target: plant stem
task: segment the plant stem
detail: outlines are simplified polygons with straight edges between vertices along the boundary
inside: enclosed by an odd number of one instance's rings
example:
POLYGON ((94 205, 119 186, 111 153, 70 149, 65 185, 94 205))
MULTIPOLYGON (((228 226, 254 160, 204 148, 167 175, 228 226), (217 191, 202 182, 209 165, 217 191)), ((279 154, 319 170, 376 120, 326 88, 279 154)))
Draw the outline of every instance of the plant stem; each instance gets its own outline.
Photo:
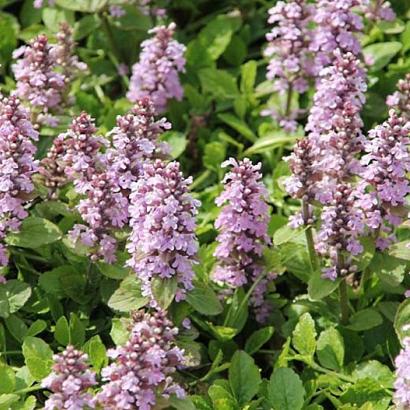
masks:
POLYGON ((344 381, 352 383, 353 381, 354 383, 354 379, 348 376, 346 376, 340 373, 330 370, 327 369, 315 363, 311 363, 310 366, 315 370, 322 373, 336 376, 340 379, 344 381))
MULTIPOLYGON (((339 286, 340 303, 341 317, 341 324, 344 325, 348 324, 349 315, 348 296, 347 291, 347 287, 346 278, 343 276, 339 286)), ((336 262, 339 273, 345 269, 345 262, 343 254, 339 251, 337 251, 336 262)))
POLYGON ((341 323, 342 325, 346 325, 348 323, 349 317, 348 294, 347 296, 347 286, 345 278, 343 278, 339 286, 340 301, 341 317, 341 323))
POLYGON ((44 388, 39 384, 37 385, 23 389, 13 392, 13 394, 18 394, 16 395, 29 393, 31 392, 41 390, 44 388))
POLYGON ((22 351, 15 350, 17 351, 6 351, 0 352, 0 356, 2 355, 6 356, 7 355, 21 355, 23 354, 22 351))
MULTIPOLYGON (((247 292, 245 296, 241 302, 236 312, 235 320, 237 319, 245 305, 248 301, 250 297, 259 283, 266 277, 267 273, 265 270, 254 282, 247 292)), ((230 318, 228 314, 224 321, 224 326, 226 326, 230 318)))
POLYGON ((285 111, 285 115, 287 118, 290 114, 291 106, 293 91, 293 85, 291 84, 289 84, 289 88, 288 89, 286 105, 285 111))
MULTIPOLYGON (((307 225, 307 227, 305 231, 305 233, 307 244, 310 260, 313 271, 315 271, 319 270, 319 265, 314 245, 313 232, 311 225, 307 225)), ((309 205, 306 201, 302 201, 302 215, 305 222, 306 224, 309 218, 309 205)))

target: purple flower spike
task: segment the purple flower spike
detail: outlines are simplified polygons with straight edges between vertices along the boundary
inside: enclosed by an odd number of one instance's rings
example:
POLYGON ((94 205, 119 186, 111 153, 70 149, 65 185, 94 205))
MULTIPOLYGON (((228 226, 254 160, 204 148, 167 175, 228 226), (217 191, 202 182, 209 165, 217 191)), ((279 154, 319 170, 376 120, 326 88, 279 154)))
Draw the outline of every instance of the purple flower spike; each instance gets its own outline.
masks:
MULTIPOLYGON (((310 133, 308 138, 312 139, 316 150, 316 166, 323 171, 323 175, 329 176, 330 181, 343 181, 358 173, 359 165, 354 155, 361 151, 364 139, 361 129, 363 125, 360 114, 362 108, 365 101, 366 81, 366 75, 357 58, 352 53, 342 54, 338 49, 334 54, 335 61, 333 65, 321 71, 320 78, 306 129, 310 133)), ((327 191, 334 191, 331 185, 327 188, 321 187, 322 197, 327 197, 327 191)))
MULTIPOLYGON (((263 270, 259 262, 265 246, 270 243, 267 230, 269 219, 268 208, 266 201, 268 194, 262 182, 261 164, 253 165, 249 158, 238 162, 232 158, 222 163, 223 167, 232 166, 231 171, 226 174, 223 182, 225 186, 224 190, 215 202, 223 208, 214 225, 220 232, 217 238, 218 245, 215 252, 218 262, 213 274, 213 279, 234 289, 247 284, 252 284, 261 275, 263 270)), ((251 298, 251 302, 255 309, 256 317, 263 322, 268 313, 264 299, 268 280, 263 280, 253 294, 251 298)))
POLYGON ((130 101, 134 102, 143 97, 149 96, 158 112, 165 112, 168 99, 174 99, 181 100, 183 96, 183 90, 179 78, 179 73, 184 71, 186 62, 184 56, 185 46, 173 39, 175 28, 175 24, 171 23, 168 27, 164 26, 157 27, 149 31, 150 34, 155 34, 153 38, 146 40, 141 44, 142 48, 139 61, 133 67, 133 73, 130 82, 130 88, 127 96, 130 101))
POLYGON ((87 355, 76 349, 72 346, 67 346, 65 351, 53 357, 54 361, 53 370, 51 374, 42 381, 42 386, 53 392, 45 403, 44 410, 67 409, 78 410, 85 409, 95 409, 94 397, 86 391, 91 387, 97 384, 95 373, 90 370, 86 362, 88 358, 87 355))
POLYGON ((406 337, 403 342, 403 347, 399 355, 395 358, 396 375, 396 379, 394 385, 395 390, 393 400, 398 410, 406 410, 410 408, 410 338, 406 337))
POLYGON ((394 10, 393 10, 389 1, 381 0, 374 0, 368 2, 362 6, 362 9, 365 14, 365 17, 371 21, 393 21, 396 17, 394 10))
POLYGON ((23 101, 27 101, 33 108, 34 113, 37 114, 36 120, 41 123, 47 123, 51 125, 54 121, 53 117, 49 115, 49 111, 57 108, 62 100, 62 95, 66 86, 65 78, 63 74, 55 71, 57 64, 53 52, 53 48, 48 42, 46 35, 40 35, 27 46, 23 46, 14 52, 13 57, 16 58, 22 56, 12 67, 17 82, 15 94, 23 101))
POLYGON ((79 61, 78 57, 74 54, 76 45, 73 39, 73 30, 66 22, 60 23, 60 29, 56 36, 57 36, 57 44, 53 46, 52 53, 58 67, 61 67, 61 70, 65 78, 66 85, 77 75, 81 72, 83 72, 87 69, 87 65, 83 62, 79 61))
POLYGON ((34 158, 36 148, 32 141, 38 140, 38 133, 33 127, 29 119, 29 114, 21 105, 18 99, 14 96, 7 98, 0 95, 0 222, 0 267, 8 264, 8 257, 4 243, 4 239, 8 232, 17 232, 22 220, 26 218, 28 214, 24 206, 30 200, 30 195, 34 190, 32 176, 37 170, 37 162, 34 158))
MULTIPOLYGON (((406 197, 410 192, 410 184, 406 175, 410 170, 410 156, 409 152, 410 140, 410 123, 400 116, 391 108, 388 120, 377 126, 369 132, 369 139, 364 146, 367 154, 363 156, 361 162, 363 166, 362 177, 364 181, 362 188, 363 192, 361 201, 363 209, 366 211, 367 225, 380 233, 391 233, 392 227, 400 225, 407 212, 403 212, 406 201, 406 197)), ((385 248, 394 240, 393 236, 386 238, 379 236, 378 241, 379 248, 385 248)))
POLYGON ((151 314, 140 311, 133 315, 133 326, 129 341, 124 345, 107 352, 114 362, 102 370, 103 381, 107 382, 97 396, 97 402, 106 410, 128 409, 137 410, 150 410, 155 408, 157 394, 166 398, 173 394, 180 398, 185 397, 185 392, 182 387, 174 382, 172 376, 178 366, 182 365, 184 361, 183 351, 175 345, 175 337, 179 330, 168 320, 164 311, 156 311, 151 314))
POLYGON ((121 188, 129 190, 132 183, 136 181, 141 174, 143 165, 146 161, 165 156, 169 152, 168 144, 159 141, 161 134, 165 131, 171 129, 171 124, 164 118, 155 121, 156 111, 149 97, 144 97, 137 101, 135 105, 130 112, 117 118, 117 126, 107 135, 111 137, 113 148, 109 151, 107 156, 111 172, 118 177, 121 188))
POLYGON ((314 20, 317 25, 315 32, 313 41, 311 43, 311 51, 315 53, 316 57, 316 65, 317 73, 321 72, 321 68, 331 65, 334 58, 334 50, 339 50, 343 53, 351 53, 355 56, 359 56, 361 49, 359 41, 355 36, 355 33, 361 32, 364 27, 361 17, 353 12, 354 7, 362 6, 363 0, 319 0, 317 4, 314 20))
POLYGON ((163 279, 175 278, 178 284, 176 300, 184 299, 186 291, 192 289, 192 280, 194 273, 192 267, 195 261, 198 246, 195 234, 195 218, 200 202, 192 198, 188 190, 192 178, 184 179, 178 162, 173 162, 166 164, 159 159, 152 163, 146 163, 143 168, 143 176, 131 186, 132 191, 130 197, 131 205, 129 211, 132 230, 127 248, 132 257, 128 263, 134 270, 142 283, 143 294, 152 298, 151 283, 154 278, 163 279))
POLYGON ((355 266, 351 266, 350 261, 350 256, 356 256, 362 252, 363 248, 358 239, 360 235, 364 232, 365 226, 363 222, 364 218, 363 212, 358 205, 356 194, 349 185, 342 184, 337 186, 330 204, 324 207, 321 218, 322 220, 320 230, 317 236, 317 244, 316 249, 319 254, 329 256, 332 261, 332 267, 325 270, 324 277, 334 280, 338 277, 345 276, 351 271, 355 271, 355 266))
POLYGON ((410 121, 410 74, 407 74, 404 79, 399 80, 397 84, 397 91, 393 94, 388 97, 386 102, 388 106, 394 109, 406 120, 410 121))
MULTIPOLYGON (((306 92, 308 87, 308 79, 315 72, 309 48, 312 32, 308 27, 312 20, 312 6, 307 4, 305 0, 295 0, 288 3, 280 1, 273 7, 269 11, 269 15, 268 24, 275 24, 272 29, 266 36, 268 42, 268 46, 265 50, 265 56, 270 58, 267 75, 267 80, 272 80, 276 91, 282 94, 288 93, 290 98, 293 91, 300 93, 306 92)), ((270 109, 263 111, 262 115, 272 115, 286 131, 294 131, 297 125, 296 120, 298 112, 290 112, 289 107, 286 107, 285 112, 281 113, 270 109)))

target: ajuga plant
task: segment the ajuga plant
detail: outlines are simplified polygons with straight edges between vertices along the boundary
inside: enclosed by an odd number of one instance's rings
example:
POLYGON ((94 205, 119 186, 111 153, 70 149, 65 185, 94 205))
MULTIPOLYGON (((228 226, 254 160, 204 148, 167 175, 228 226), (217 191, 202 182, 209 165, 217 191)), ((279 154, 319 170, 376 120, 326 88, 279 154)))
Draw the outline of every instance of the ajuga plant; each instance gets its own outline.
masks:
POLYGON ((0 409, 97 410, 112 409, 151 410, 410 410, 410 220, 410 4, 397 0, 170 1, 166 0, 0 1, 0 409))

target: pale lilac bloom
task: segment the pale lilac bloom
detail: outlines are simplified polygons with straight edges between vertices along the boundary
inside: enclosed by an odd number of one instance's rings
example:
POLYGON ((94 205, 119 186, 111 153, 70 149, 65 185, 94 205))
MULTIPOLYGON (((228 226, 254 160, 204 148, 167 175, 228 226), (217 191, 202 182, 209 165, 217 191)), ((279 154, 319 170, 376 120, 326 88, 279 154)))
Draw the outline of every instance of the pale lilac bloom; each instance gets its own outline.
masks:
POLYGON ((57 43, 53 45, 51 52, 58 67, 64 76, 67 88, 72 80, 81 73, 87 71, 87 65, 79 60, 78 56, 75 55, 75 50, 76 44, 73 39, 73 31, 69 24, 65 22, 60 23, 60 28, 56 35, 57 39, 57 43))
POLYGON ((359 15, 354 12, 354 8, 368 3, 363 0, 319 0, 317 4, 314 20, 317 25, 313 40, 310 44, 310 50, 316 54, 316 62, 315 66, 318 74, 323 67, 331 65, 334 58, 334 51, 338 49, 343 53, 352 53, 355 57, 359 56, 361 52, 360 41, 356 38, 355 33, 360 33, 364 27, 362 19, 359 15))
POLYGON ((120 187, 125 190, 129 190, 132 183, 136 181, 142 172, 143 164, 149 160, 164 157, 168 154, 169 148, 167 144, 160 141, 161 134, 171 128, 171 124, 164 118, 156 120, 156 111, 148 96, 137 100, 132 109, 126 114, 122 116, 118 116, 116 126, 106 135, 112 140, 112 148, 107 151, 107 158, 109 167, 112 174, 118 178, 120 187))
POLYGON ((123 76, 127 76, 129 73, 129 69, 128 65, 124 63, 120 63, 117 67, 117 71, 118 75, 123 76))
POLYGON ((34 0, 33 3, 34 8, 41 8, 45 6, 52 7, 55 5, 55 0, 47 0, 45 5, 45 0, 34 0))
MULTIPOLYGON (((305 137, 297 142, 291 155, 285 158, 286 161, 289 165, 292 175, 284 180, 285 189, 293 198, 302 200, 306 203, 311 202, 319 196, 317 189, 317 183, 322 179, 323 171, 319 165, 317 154, 313 140, 305 137)), ((291 217, 290 224, 293 228, 303 225, 308 225, 313 223, 311 206, 305 204, 305 208, 302 212, 291 217)))
POLYGON ((127 248, 132 257, 128 263, 134 270, 142 285, 143 294, 150 297, 155 305, 151 288, 153 279, 168 279, 175 278, 178 285, 176 296, 177 301, 184 299, 186 291, 192 290, 193 266, 198 248, 195 232, 195 218, 200 202, 192 198, 188 190, 193 178, 184 179, 179 163, 173 162, 166 164, 159 159, 154 162, 144 164, 142 177, 131 185, 130 204, 130 225, 132 229, 127 248))
POLYGON ((185 46, 173 39, 176 24, 172 23, 168 27, 164 26, 157 27, 149 31, 149 33, 155 35, 141 44, 142 50, 140 56, 140 60, 133 66, 129 92, 127 94, 128 99, 133 102, 145 96, 149 96, 158 112, 162 112, 166 110, 168 100, 173 99, 181 100, 183 96, 183 89, 180 83, 179 73, 185 71, 185 65, 186 61, 184 57, 185 50, 185 46))
POLYGON ((38 162, 34 159, 36 148, 33 142, 38 140, 38 133, 30 122, 30 115, 15 96, 6 97, 0 96, 0 266, 7 266, 8 258, 4 240, 8 232, 18 232, 21 223, 28 215, 25 205, 30 202, 30 196, 34 190, 32 176, 37 170, 38 162))
MULTIPOLYGON (((232 166, 231 170, 226 175, 223 181, 224 185, 224 190, 216 200, 216 204, 223 207, 215 223, 215 228, 219 230, 217 239, 218 245, 214 254, 217 259, 217 264, 212 275, 213 280, 226 285, 230 288, 235 289, 244 285, 251 285, 264 272, 260 261, 264 249, 270 242, 267 230, 269 219, 269 210, 266 202, 268 194, 266 189, 262 182, 261 164, 253 165, 248 158, 238 162, 232 158, 222 163, 223 167, 232 166)), ((263 322, 269 314, 269 305, 265 300, 268 283, 274 275, 269 273, 266 278, 261 281, 251 297, 251 303, 254 308, 257 319, 263 322)))
POLYGON ((330 268, 324 269, 324 277, 334 280, 338 277, 343 277, 356 269, 351 263, 351 256, 356 256, 363 252, 363 247, 359 241, 359 237, 365 232, 364 216, 363 211, 360 207, 356 196, 356 192, 347 184, 339 184, 337 187, 329 204, 324 207, 321 216, 321 225, 317 237, 316 250, 320 255, 330 257, 332 264, 330 268))
POLYGON ((94 399, 91 393, 87 392, 89 388, 97 384, 95 373, 89 369, 87 362, 88 356, 80 351, 69 345, 63 352, 53 356, 54 363, 52 372, 42 382, 42 387, 49 389, 53 392, 46 401, 44 407, 45 410, 64 410, 62 409, 72 410, 95 409, 94 399))
POLYGON ((410 407, 410 338, 406 337, 403 341, 403 347, 399 354, 395 359, 396 375, 396 379, 394 383, 394 388, 395 390, 393 398, 394 403, 397 407, 396 406, 397 410, 408 410, 410 407))
POLYGON ((111 229, 122 228, 128 220, 128 202, 121 192, 118 179, 112 177, 111 173, 107 172, 105 156, 99 152, 102 147, 107 145, 107 141, 95 135, 96 130, 93 119, 87 113, 83 113, 74 119, 71 127, 67 133, 60 135, 58 143, 62 145, 60 154, 61 158, 60 167, 64 167, 65 175, 68 181, 72 180, 77 193, 86 197, 78 203, 77 209, 87 225, 81 224, 75 225, 69 234, 73 241, 79 241, 84 245, 90 247, 91 260, 96 260, 102 258, 108 263, 115 262, 116 240, 111 234, 111 229))
POLYGON ((363 124, 360 114, 365 101, 366 81, 366 74, 359 61, 352 53, 342 53, 339 49, 334 52, 333 65, 322 69, 314 99, 314 103, 305 129, 310 132, 308 138, 312 140, 313 150, 316 156, 315 161, 312 167, 322 172, 322 184, 320 188, 321 196, 328 197, 327 192, 333 192, 335 184, 345 180, 358 173, 360 168, 355 155, 362 150, 364 139, 361 128, 363 124))
POLYGON ((33 109, 34 113, 38 116, 37 121, 44 122, 50 115, 49 111, 57 108, 63 99, 63 95, 66 85, 64 74, 56 72, 57 64, 53 51, 53 47, 48 43, 48 38, 44 35, 40 35, 27 46, 22 46, 13 53, 13 57, 17 58, 21 57, 12 67, 16 80, 16 87, 15 94, 23 101, 27 101, 33 109), (44 116, 43 120, 40 116, 44 116))
POLYGON ((123 7, 122 7, 119 5, 110 5, 109 8, 109 12, 112 18, 119 18, 125 15, 126 13, 126 12, 123 7))
POLYGON ((391 108, 388 120, 377 126, 369 132, 369 138, 364 147, 366 154, 361 158, 362 168, 361 175, 365 182, 361 188, 363 192, 361 197, 362 207, 366 211, 367 225, 379 233, 378 246, 383 249, 396 239, 391 234, 394 227, 400 225, 405 216, 404 209, 406 202, 406 197, 410 192, 410 184, 406 175, 410 170, 410 155, 409 151, 410 141, 409 135, 410 131, 410 122, 404 119, 391 108), (382 233, 388 233, 388 238, 383 237, 382 233))
POLYGON ((176 346, 175 338, 179 330, 168 320, 164 311, 155 311, 151 313, 145 313, 141 311, 133 314, 133 325, 130 338, 124 346, 119 346, 108 353, 113 362, 102 370, 102 377, 104 384, 101 391, 97 394, 97 401, 105 410, 129 409, 150 410, 156 407, 157 395, 167 398, 174 393, 178 398, 185 398, 185 390, 174 381, 172 375, 184 361, 183 351, 176 346))
POLYGON ((391 95, 387 97, 386 103, 390 107, 394 109, 406 120, 410 121, 410 73, 405 76, 405 79, 400 79, 397 84, 397 91, 391 95))
POLYGON ((373 0, 368 2, 362 6, 362 10, 365 14, 365 17, 371 21, 392 21, 397 17, 389 1, 381 0, 373 0))
MULTIPOLYGON (((268 23, 274 25, 270 32, 266 35, 268 45, 264 52, 265 56, 270 59, 267 69, 267 79, 273 82, 275 90, 282 94, 289 94, 288 98, 292 97, 292 92, 303 93, 308 89, 308 81, 314 72, 312 55, 309 50, 309 44, 311 40, 312 30, 308 27, 312 20, 313 7, 304 0, 295 0, 288 3, 281 1, 277 2, 269 11, 268 23)), ((291 110, 288 103, 283 112, 270 108, 263 110, 261 114, 271 116, 277 120, 280 126, 288 132, 295 131, 300 110, 291 110)))

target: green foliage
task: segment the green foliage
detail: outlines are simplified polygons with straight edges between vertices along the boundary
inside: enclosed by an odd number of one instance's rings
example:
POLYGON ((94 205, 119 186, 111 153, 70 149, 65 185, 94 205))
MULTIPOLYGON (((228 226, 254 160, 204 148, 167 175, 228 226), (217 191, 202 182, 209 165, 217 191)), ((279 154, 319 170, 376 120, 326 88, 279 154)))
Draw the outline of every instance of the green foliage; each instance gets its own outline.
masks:
MULTIPOLYGON (((184 350, 187 360, 174 376, 187 390, 187 398, 158 397, 158 409, 195 410, 392 410, 394 362, 405 338, 410 336, 410 301, 403 296, 409 287, 410 225, 407 221, 394 230, 398 241, 383 251, 377 249, 372 234, 360 239, 365 251, 351 259, 357 270, 333 281, 322 278, 329 261, 323 257, 312 258, 313 245, 307 239, 311 230, 316 239, 316 228, 290 228, 289 217, 300 211, 300 203, 287 195, 284 182, 292 167, 286 159, 298 139, 302 138, 315 87, 314 80, 302 97, 293 92, 287 104, 301 112, 299 127, 292 134, 282 130, 274 119, 260 115, 267 105, 280 112, 287 101, 266 79, 265 42, 267 11, 276 1, 153 0, 154 5, 167 8, 167 18, 144 13, 135 3, 118 0, 56 0, 56 7, 33 8, 33 0, 0 0, 0 56, 1 92, 6 95, 15 89, 12 51, 43 32, 54 42, 60 23, 66 20, 73 28, 77 56, 88 65, 88 71, 73 83, 68 97, 75 97, 75 104, 58 114, 58 128, 40 127, 37 158, 44 158, 53 139, 67 130, 73 116, 84 110, 95 117, 99 135, 109 136, 117 117, 133 107, 126 97, 130 76, 117 73, 120 64, 130 69, 138 59, 141 42, 151 36, 146 32, 156 25, 176 21, 176 39, 186 45, 186 71, 180 76, 185 95, 181 101, 171 100, 163 114, 173 125, 160 139, 170 145, 169 160, 178 160, 185 175, 194 177, 190 193, 202 202, 197 217, 198 252, 193 289, 178 303, 176 278, 155 278, 151 292, 178 329, 177 345, 184 350), (227 290, 214 282, 216 236, 215 221, 221 210, 215 204, 226 171, 220 165, 230 157, 260 162, 270 212, 269 233, 271 241, 259 258, 264 274, 276 274, 266 284, 271 313, 265 324, 257 323, 252 305, 251 281, 241 288, 227 290), (125 15, 114 19, 108 7, 114 4, 123 7, 125 15), (340 304, 341 283, 347 285, 346 306, 340 304), (342 308, 347 308, 348 319, 341 320, 342 308)), ((115 264, 90 259, 85 246, 74 245, 68 234, 74 224, 83 222, 76 208, 82 198, 69 184, 52 196, 38 175, 34 176, 35 188, 26 208, 28 215, 17 232, 10 232, 4 240, 10 261, 1 271, 8 281, 0 284, 0 410, 41 409, 50 393, 41 387, 41 380, 51 372, 52 356, 71 344, 85 352, 92 370, 98 373, 109 363, 107 350, 127 343, 133 311, 153 309, 127 261, 128 226, 114 232, 120 248, 115 264)), ((365 137, 369 129, 387 117, 386 96, 394 92, 396 82, 410 70, 410 5, 403 1, 391 1, 398 15, 395 21, 373 23, 365 19, 364 36, 360 36, 369 79, 363 116, 365 137)), ((314 213, 316 227, 320 225, 320 214, 314 213)), ((396 209, 405 216, 408 209, 396 209)))

